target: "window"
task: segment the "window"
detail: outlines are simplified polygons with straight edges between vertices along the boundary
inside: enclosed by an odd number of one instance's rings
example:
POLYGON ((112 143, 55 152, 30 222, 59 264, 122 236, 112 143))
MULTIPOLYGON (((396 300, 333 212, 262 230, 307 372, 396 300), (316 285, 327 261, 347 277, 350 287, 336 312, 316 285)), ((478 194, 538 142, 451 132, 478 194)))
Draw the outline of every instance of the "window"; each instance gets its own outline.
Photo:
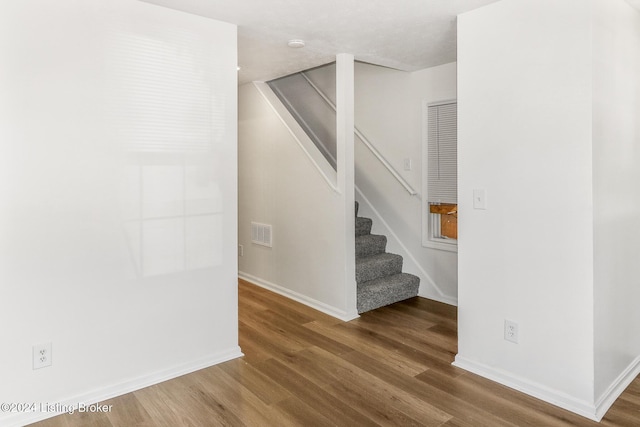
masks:
POLYGON ((423 188, 427 189, 426 194, 423 198, 423 246, 452 251, 457 251, 457 105, 455 101, 448 101, 434 104, 423 103, 423 188))

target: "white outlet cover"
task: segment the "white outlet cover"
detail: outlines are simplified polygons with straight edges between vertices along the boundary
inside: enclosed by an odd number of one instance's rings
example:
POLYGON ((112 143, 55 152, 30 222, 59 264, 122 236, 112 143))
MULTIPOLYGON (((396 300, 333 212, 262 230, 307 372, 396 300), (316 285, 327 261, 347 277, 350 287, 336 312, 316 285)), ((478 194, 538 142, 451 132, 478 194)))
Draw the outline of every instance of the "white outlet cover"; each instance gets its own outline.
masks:
POLYGON ((518 343, 519 338, 518 323, 505 319, 504 326, 504 340, 514 343, 518 343))
POLYGON ((33 368, 34 370, 50 366, 52 365, 52 342, 40 344, 33 346, 33 355, 32 353, 33 361, 33 368))

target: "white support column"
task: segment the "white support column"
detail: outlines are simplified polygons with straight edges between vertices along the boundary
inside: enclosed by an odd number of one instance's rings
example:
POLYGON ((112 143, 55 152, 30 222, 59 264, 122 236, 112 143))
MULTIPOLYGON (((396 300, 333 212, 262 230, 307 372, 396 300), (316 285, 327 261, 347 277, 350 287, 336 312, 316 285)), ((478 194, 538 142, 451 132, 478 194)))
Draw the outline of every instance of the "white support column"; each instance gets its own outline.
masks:
POLYGON ((336 116, 337 134, 337 185, 343 200, 344 212, 345 262, 345 291, 346 311, 357 318, 356 299, 355 262, 355 223, 354 204, 355 198, 354 193, 355 189, 354 174, 355 167, 354 162, 354 57, 350 54, 338 54, 336 58, 336 106, 337 112, 336 116))

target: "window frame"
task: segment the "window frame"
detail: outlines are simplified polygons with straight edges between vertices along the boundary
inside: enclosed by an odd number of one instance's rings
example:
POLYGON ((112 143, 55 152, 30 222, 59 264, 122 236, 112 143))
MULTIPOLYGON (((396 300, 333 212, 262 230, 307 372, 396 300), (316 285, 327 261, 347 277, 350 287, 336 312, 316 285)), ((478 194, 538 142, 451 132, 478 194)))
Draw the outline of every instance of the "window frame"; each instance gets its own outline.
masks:
POLYGON ((455 103, 457 108, 457 99, 447 99, 442 101, 432 102, 423 99, 422 106, 422 193, 422 246, 428 248, 452 252, 458 252, 457 239, 453 239, 444 237, 440 237, 441 223, 441 214, 431 213, 430 208, 432 204, 428 199, 428 183, 429 171, 428 166, 429 122, 428 118, 429 114, 429 107, 455 103))

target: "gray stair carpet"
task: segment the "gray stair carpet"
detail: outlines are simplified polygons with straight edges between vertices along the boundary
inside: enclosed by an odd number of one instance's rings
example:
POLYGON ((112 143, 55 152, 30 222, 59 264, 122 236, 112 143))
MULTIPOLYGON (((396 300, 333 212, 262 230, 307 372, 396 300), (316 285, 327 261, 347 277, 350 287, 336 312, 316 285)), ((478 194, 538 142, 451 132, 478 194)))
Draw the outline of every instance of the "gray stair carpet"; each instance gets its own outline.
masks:
POLYGON ((355 230, 356 228, 356 237, 365 235, 370 234, 372 226, 372 220, 368 218, 358 217, 356 217, 355 230))
POLYGON ((356 259, 385 252, 387 240, 386 236, 380 235, 367 234, 362 236, 357 236, 355 240, 356 248, 356 259))
POLYGON ((371 235, 372 220, 368 218, 357 217, 359 206, 357 200, 355 204, 356 220, 356 236, 355 240, 356 252, 357 312, 362 313, 403 300, 417 296, 420 279, 412 274, 402 273, 403 258, 399 255, 387 253, 386 248, 387 238, 383 235, 371 235))

